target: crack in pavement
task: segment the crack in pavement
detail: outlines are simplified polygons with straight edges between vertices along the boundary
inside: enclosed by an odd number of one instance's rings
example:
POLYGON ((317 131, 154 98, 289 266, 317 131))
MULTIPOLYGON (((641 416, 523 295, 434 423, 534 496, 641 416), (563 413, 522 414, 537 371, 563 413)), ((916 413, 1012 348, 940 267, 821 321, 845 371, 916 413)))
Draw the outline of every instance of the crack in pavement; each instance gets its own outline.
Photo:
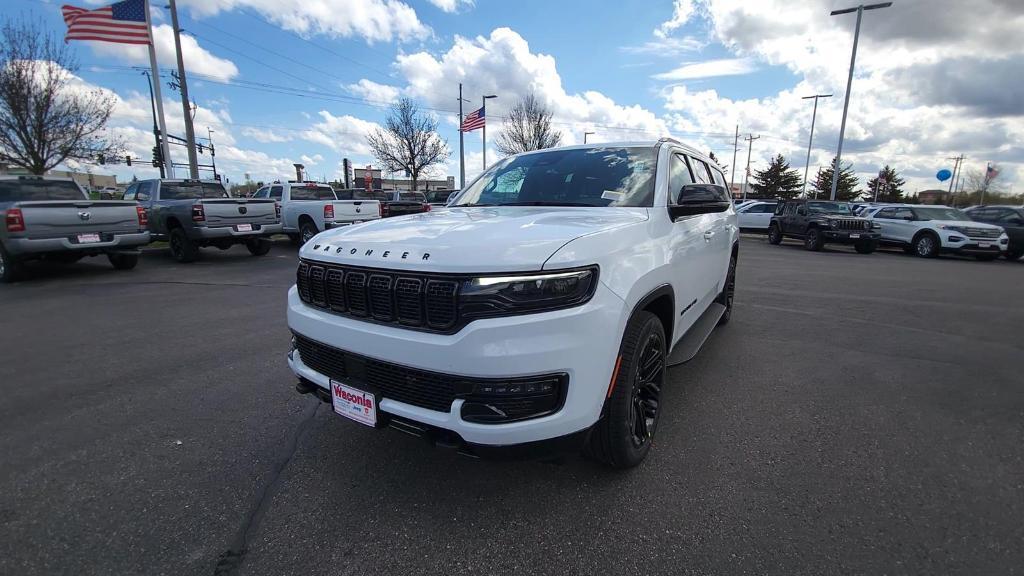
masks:
POLYGON ((271 474, 259 490, 255 503, 243 522, 241 528, 227 550, 220 555, 213 572, 214 576, 225 576, 238 573, 247 553, 250 540, 254 535, 267 511, 274 496, 279 488, 282 474, 292 460, 302 439, 313 421, 322 403, 318 398, 314 405, 306 410, 300 422, 271 470, 271 474))

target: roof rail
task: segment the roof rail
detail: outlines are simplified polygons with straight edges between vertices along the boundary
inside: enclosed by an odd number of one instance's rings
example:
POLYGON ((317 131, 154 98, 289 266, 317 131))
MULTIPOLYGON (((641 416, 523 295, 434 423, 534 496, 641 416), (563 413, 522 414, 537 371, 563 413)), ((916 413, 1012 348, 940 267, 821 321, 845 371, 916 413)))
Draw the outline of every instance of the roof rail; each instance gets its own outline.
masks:
POLYGON ((662 143, 669 142, 681 145, 683 144, 682 142, 674 138, 670 137, 661 137, 657 142, 662 143))

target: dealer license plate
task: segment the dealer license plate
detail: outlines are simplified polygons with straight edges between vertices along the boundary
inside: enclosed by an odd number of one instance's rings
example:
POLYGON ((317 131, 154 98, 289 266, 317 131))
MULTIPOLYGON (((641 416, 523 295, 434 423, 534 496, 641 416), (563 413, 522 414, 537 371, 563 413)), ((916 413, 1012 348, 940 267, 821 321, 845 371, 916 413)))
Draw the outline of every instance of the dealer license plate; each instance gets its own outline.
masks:
POLYGON ((251 224, 240 224, 236 226, 236 230, 239 232, 250 232, 254 229, 253 228, 251 224))
POLYGON ((853 233, 849 235, 849 237, 855 239, 860 238, 860 234, 853 233))
POLYGON ((982 248, 987 248, 991 247, 991 243, 979 243, 979 247, 982 248))
POLYGON ((87 234, 81 234, 77 235, 78 243, 82 244, 91 243, 97 243, 101 241, 100 234, 96 233, 91 233, 87 234))
POLYGON ((377 409, 375 395, 332 380, 330 383, 331 387, 334 412, 355 421, 373 427, 377 424, 377 409))

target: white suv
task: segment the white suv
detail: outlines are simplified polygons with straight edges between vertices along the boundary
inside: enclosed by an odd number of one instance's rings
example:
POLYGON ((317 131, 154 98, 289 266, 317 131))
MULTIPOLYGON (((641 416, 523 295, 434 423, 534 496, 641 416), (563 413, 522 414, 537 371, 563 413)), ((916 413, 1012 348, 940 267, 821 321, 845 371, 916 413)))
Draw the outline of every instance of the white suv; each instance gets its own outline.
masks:
POLYGON ((944 252, 972 255, 981 260, 995 260, 1008 248, 1009 239, 1004 230, 998 226, 976 222, 959 209, 937 205, 888 205, 869 209, 865 214, 880 230, 882 243, 901 245, 906 252, 927 258, 934 257, 944 252))
POLYGON ((480 456, 541 455, 580 449, 616 468, 636 465, 647 455, 661 415, 661 394, 670 350, 675 363, 693 358, 715 325, 729 321, 738 251, 738 228, 721 169, 704 155, 671 139, 656 142, 574 146, 510 156, 496 163, 458 194, 447 210, 390 218, 322 233, 301 248, 297 284, 288 294, 288 322, 294 341, 287 363, 299 378, 297 389, 331 402, 337 413, 370 426, 389 426, 480 456))

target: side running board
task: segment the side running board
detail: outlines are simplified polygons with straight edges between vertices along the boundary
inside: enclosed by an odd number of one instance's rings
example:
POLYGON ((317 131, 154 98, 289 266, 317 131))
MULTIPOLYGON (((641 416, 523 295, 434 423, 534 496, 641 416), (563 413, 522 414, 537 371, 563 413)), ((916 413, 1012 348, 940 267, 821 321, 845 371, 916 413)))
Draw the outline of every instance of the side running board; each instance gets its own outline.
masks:
POLYGON ((678 342, 672 350, 668 359, 668 367, 691 361, 698 353, 716 326, 726 310, 724 305, 714 301, 706 310, 698 320, 694 323, 683 337, 678 342))

